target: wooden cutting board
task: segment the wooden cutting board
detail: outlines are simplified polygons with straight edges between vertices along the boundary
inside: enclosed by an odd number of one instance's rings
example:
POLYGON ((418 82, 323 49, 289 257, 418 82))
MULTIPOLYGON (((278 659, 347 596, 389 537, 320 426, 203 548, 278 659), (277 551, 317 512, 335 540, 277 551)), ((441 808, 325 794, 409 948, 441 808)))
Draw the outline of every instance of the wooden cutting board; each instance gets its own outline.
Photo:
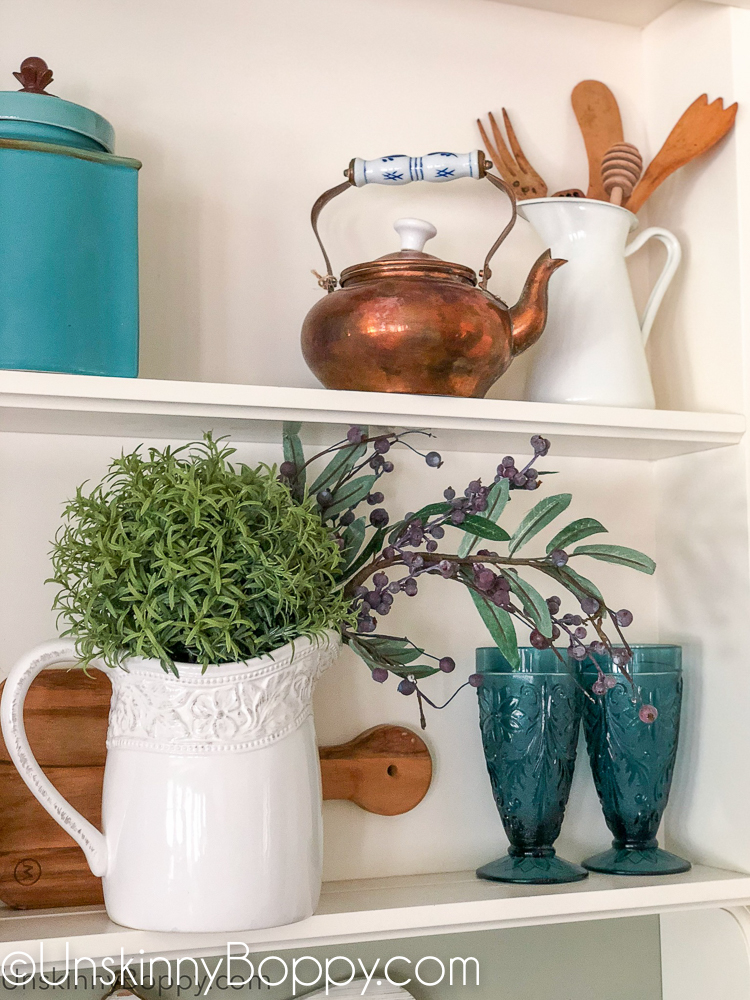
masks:
MULTIPOLYGON (((101 801, 111 684, 105 673, 94 670, 89 677, 80 670, 43 670, 31 686, 25 702, 24 719, 29 742, 40 765, 61 794, 94 825, 101 828, 101 801)), ((11 761, 0 733, 0 900, 14 908, 43 908, 103 903, 101 880, 91 874, 81 849, 33 798, 11 761)), ((411 810, 423 799, 431 783, 432 763, 429 751, 421 737, 405 727, 383 725, 372 728, 345 745, 320 748, 323 799, 347 799, 370 811, 384 815, 397 815, 411 810)))

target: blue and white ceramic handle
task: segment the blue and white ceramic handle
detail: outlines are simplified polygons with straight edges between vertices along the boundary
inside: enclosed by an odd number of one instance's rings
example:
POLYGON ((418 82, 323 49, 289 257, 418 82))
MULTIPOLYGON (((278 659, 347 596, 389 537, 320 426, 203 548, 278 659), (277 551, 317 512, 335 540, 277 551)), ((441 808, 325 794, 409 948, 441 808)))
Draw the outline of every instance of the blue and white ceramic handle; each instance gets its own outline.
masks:
POLYGON ((363 187, 369 184, 379 184, 389 186, 400 186, 416 181, 443 182, 464 178, 480 179, 485 178, 507 195, 511 203, 511 216, 510 220, 487 254, 480 275, 480 287, 486 290, 491 273, 489 262, 514 225, 517 217, 515 195, 511 187, 500 178, 487 172, 493 165, 480 149, 465 153, 435 152, 422 156, 392 155, 370 160, 355 157, 344 172, 346 181, 325 192, 316 200, 311 213, 311 224, 326 264, 326 275, 316 275, 320 285, 330 293, 335 290, 339 280, 333 275, 330 261, 318 231, 318 219, 321 211, 332 199, 352 187, 363 187))
POLYGON ((462 178, 481 179, 486 174, 485 163, 480 158, 479 150, 475 150, 467 153, 435 152, 422 156, 393 155, 371 160, 355 158, 350 165, 350 175, 354 186, 361 187, 370 184, 394 185, 399 186, 415 181, 444 182, 462 178))

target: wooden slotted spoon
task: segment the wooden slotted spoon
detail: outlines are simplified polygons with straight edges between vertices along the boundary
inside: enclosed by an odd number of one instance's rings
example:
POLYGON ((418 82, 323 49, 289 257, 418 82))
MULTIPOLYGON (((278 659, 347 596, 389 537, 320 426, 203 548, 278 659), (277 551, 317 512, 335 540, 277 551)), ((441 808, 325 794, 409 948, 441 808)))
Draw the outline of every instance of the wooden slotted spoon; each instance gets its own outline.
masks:
POLYGON ((723 99, 718 98, 709 105, 707 95, 703 94, 687 108, 648 167, 625 205, 632 212, 637 212, 656 189, 669 175, 710 149, 732 129, 738 108, 737 102, 724 110, 723 99))
POLYGON ((593 80, 586 80, 576 85, 572 92, 571 102, 584 139, 589 167, 589 185, 586 197, 607 201, 609 197, 603 186, 601 175, 602 158, 610 148, 623 142, 623 128, 618 104, 611 90, 603 83, 593 80))

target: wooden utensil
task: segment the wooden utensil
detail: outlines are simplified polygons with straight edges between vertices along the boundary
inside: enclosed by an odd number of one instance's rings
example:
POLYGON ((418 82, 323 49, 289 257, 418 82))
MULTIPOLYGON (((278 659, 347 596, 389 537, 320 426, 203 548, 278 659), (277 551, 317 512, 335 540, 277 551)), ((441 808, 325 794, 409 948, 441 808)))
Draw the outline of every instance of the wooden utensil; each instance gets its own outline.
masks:
POLYGON ((706 152, 722 139, 733 127, 738 107, 737 102, 725 109, 722 98, 718 98, 709 105, 707 95, 703 94, 687 108, 646 170, 625 206, 632 212, 637 212, 656 189, 668 176, 692 160, 706 152))
MULTIPOLYGON (((28 739, 40 765, 67 800, 93 824, 100 827, 102 789, 111 685, 107 675, 97 670, 87 677, 81 670, 45 670, 36 678, 26 698, 24 718, 28 739)), ((14 908, 26 908, 87 905, 103 902, 101 880, 92 875, 82 851, 32 796, 15 768, 0 735, 0 901, 14 908)), ((323 799, 348 799, 366 810, 383 815, 397 815, 413 809, 424 797, 431 783, 432 763, 428 748, 417 734, 402 726, 380 725, 364 733, 346 744, 320 748, 323 799)))
POLYGON ((641 175, 643 166, 642 158, 637 148, 629 143, 621 143, 613 146, 605 154, 602 160, 602 183, 611 203, 619 206, 630 197, 641 175))
POLYGON ((618 104, 611 90, 603 83, 593 80, 586 80, 576 85, 572 92, 571 101, 585 144, 589 167, 589 184, 587 194, 589 198, 607 200, 607 194, 603 186, 601 176, 601 165, 604 154, 614 145, 623 142, 623 128, 618 104))
POLYGON ((506 110, 503 107, 502 112, 508 139, 513 154, 508 149, 500 129, 492 113, 488 113, 493 136, 494 144, 490 140, 481 121, 477 118, 477 123, 483 141, 496 169, 500 175, 513 189, 517 200, 546 197, 548 189, 546 183, 530 164, 519 143, 506 110))

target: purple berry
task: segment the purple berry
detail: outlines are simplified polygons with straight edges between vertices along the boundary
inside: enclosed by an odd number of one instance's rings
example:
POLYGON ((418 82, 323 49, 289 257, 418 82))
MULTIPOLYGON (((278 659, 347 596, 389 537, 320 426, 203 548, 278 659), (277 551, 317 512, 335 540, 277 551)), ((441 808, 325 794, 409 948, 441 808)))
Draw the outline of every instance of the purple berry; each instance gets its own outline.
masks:
POLYGON ((372 669, 371 675, 374 680, 379 683, 384 683, 388 678, 389 671, 382 667, 376 667, 372 669))
POLYGON ((353 523, 355 516, 353 511, 349 510, 344 512, 341 516, 339 520, 341 525, 347 526, 353 523))
POLYGON ((333 493, 328 489, 323 489, 318 493, 316 498, 319 505, 323 508, 330 506, 333 501, 333 493))
POLYGON ((539 631, 535 629, 530 634, 530 642, 533 647, 540 650, 548 648, 551 644, 549 639, 542 635, 539 631))
POLYGON ((569 648, 569 653, 572 658, 579 661, 585 659, 588 654, 588 651, 584 645, 574 645, 569 648))
POLYGON ((530 440, 531 445, 537 458, 546 456, 550 448, 550 441, 540 435, 534 435, 530 440))
POLYGON ((296 463, 289 461, 285 461, 280 466, 279 471, 281 475, 286 478, 291 478, 295 476, 297 471, 296 463))
POLYGON ((568 561, 568 555, 564 550, 556 549, 550 553, 549 558, 553 565, 559 568, 565 565, 568 561))
POLYGON ((464 512, 460 509, 456 509, 451 512, 450 518, 451 522, 456 526, 461 525, 464 521, 466 516, 464 512))
POLYGON ((645 704, 641 706, 638 714, 641 721, 646 724, 651 724, 656 721, 658 714, 657 708, 650 704, 645 704))
POLYGON ((359 444, 366 438, 366 434, 360 427, 352 426, 347 433, 347 441, 352 444, 359 444))
POLYGON ((384 473, 392 473, 394 469, 394 465, 393 462, 387 461, 383 463, 382 469, 384 473))
POLYGON ((574 633, 575 637, 581 640, 585 639, 587 635, 587 631, 585 627, 580 626, 575 629, 574 633))
POLYGON ((429 540, 426 544, 426 550, 431 553, 436 551, 438 547, 437 541, 433 540, 429 540))
POLYGON ((453 488, 450 487, 445 490, 443 494, 445 499, 450 502, 455 498, 456 494, 453 488))
POLYGON ((623 649, 615 649, 612 654, 612 661, 616 666, 621 667, 626 666, 631 657, 627 650, 623 649))
POLYGON ((439 661, 439 669, 444 672, 449 673, 454 670, 456 665, 454 659, 448 656, 442 657, 439 661))
POLYGON ((599 610, 600 606, 599 601, 591 597, 584 597, 580 603, 582 609, 587 616, 595 615, 599 610))
POLYGON ((398 691, 403 695, 408 696, 414 693, 416 689, 416 685, 413 681, 406 679, 402 679, 398 686, 398 691))
POLYGON ((418 585, 416 580, 412 578, 409 578, 404 581, 403 586, 403 591, 407 596, 411 597, 416 596, 418 589, 418 585))
POLYGON ((381 492, 375 492, 368 495, 366 499, 369 505, 374 506, 383 502, 384 498, 384 494, 381 492))
POLYGON ((389 516, 387 511, 383 508, 377 508, 372 511, 369 518, 371 525, 377 528, 385 527, 389 521, 389 516))
POLYGON ((390 442, 387 437, 380 437, 375 440, 374 445, 374 450, 379 454, 385 454, 389 451, 391 446, 390 442))
POLYGON ((379 588, 385 587, 388 583, 388 577, 385 573, 379 572, 374 575, 372 579, 375 586, 379 588))
POLYGON ((471 687, 477 688, 482 686, 484 681, 483 675, 479 673, 474 673, 469 676, 468 681, 471 687))
POLYGON ((432 468, 439 468, 443 464, 442 459, 440 454, 434 451, 428 453, 425 457, 426 464, 432 468))
POLYGON ((622 609, 615 614, 615 618, 619 626, 624 627, 628 627, 633 622, 633 613, 626 609, 622 609))

